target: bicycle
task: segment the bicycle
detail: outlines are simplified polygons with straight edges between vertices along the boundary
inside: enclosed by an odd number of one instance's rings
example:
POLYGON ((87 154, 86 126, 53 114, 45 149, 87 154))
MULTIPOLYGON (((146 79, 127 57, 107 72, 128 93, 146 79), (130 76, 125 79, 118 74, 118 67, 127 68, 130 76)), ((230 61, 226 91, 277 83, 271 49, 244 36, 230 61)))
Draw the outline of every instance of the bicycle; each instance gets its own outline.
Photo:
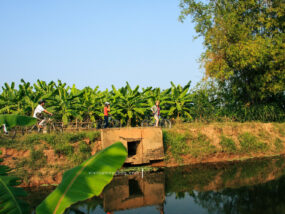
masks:
MULTIPOLYGON (((161 119, 160 117, 158 126, 164 128, 171 128, 172 125, 170 120, 162 118, 161 119)), ((157 125, 155 124, 155 120, 154 118, 150 119, 149 118, 144 120, 141 123, 141 127, 151 127, 157 125)))
POLYGON ((39 127, 39 123, 43 120, 38 118, 37 119, 37 124, 34 125, 26 131, 29 133, 33 132, 37 132, 40 133, 42 131, 43 133, 50 132, 55 131, 53 132, 58 132, 62 133, 63 132, 63 128, 62 123, 55 122, 54 119, 51 118, 51 116, 45 116, 44 119, 45 121, 43 125, 43 129, 39 127))

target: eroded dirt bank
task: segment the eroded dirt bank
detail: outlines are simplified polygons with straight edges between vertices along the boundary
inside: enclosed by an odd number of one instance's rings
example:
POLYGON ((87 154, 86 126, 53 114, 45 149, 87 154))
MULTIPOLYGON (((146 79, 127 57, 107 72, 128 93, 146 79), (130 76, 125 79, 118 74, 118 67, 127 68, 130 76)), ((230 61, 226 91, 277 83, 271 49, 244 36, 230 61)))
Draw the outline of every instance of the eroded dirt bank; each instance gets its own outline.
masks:
MULTIPOLYGON (((170 167, 195 164, 206 163, 224 162, 281 155, 285 153, 285 123, 214 123, 210 124, 196 123, 190 124, 177 124, 174 128, 163 131, 164 139, 165 159, 161 162, 152 163, 151 166, 160 167, 170 167)), ((93 132, 84 134, 66 133, 62 136, 49 134, 44 136, 40 135, 36 135, 22 136, 14 141, 7 141, 0 138, 0 149, 3 152, 1 156, 4 160, 1 164, 7 165, 12 169, 10 174, 15 175, 23 180, 22 186, 26 187, 55 184, 59 184, 61 180, 63 172, 79 164, 93 154, 100 150, 100 135, 93 132)))

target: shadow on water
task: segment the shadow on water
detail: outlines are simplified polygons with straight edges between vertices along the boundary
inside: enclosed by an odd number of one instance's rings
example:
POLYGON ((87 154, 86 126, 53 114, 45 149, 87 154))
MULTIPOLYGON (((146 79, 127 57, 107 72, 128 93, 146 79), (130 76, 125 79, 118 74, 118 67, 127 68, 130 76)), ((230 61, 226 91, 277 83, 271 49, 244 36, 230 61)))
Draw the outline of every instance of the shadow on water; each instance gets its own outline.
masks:
MULTIPOLYGON (((253 160, 244 162, 240 162, 220 164, 213 164, 167 168, 160 172, 140 174, 135 174, 115 177, 110 184, 106 186, 100 197, 96 197, 74 205, 65 212, 68 213, 130 213, 193 213, 238 214, 258 214, 285 213, 285 157, 278 157, 280 158, 253 160)), ((30 196, 30 202, 34 207, 39 203, 30 196)), ((35 190, 33 194, 38 193, 35 190)))

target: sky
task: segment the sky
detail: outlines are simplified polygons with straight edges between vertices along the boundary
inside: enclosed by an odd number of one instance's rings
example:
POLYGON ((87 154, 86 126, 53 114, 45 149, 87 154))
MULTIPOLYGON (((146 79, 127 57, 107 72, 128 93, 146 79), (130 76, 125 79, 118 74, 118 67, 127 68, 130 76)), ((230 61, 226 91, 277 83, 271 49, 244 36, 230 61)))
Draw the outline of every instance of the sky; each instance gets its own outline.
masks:
POLYGON ((193 23, 187 18, 183 24, 177 20, 180 13, 179 0, 51 0, 47 1, 27 0, 0 0, 0 85, 14 81, 17 85, 21 79, 34 83, 38 79, 46 81, 55 81, 60 80, 70 85, 74 84, 79 88, 100 86, 101 91, 112 86, 123 87, 128 80, 132 87, 139 85, 143 87, 152 86, 164 89, 170 87, 170 81, 183 85, 192 80, 192 87, 203 77, 203 71, 198 60, 203 51, 202 38, 194 40, 195 32, 193 23))

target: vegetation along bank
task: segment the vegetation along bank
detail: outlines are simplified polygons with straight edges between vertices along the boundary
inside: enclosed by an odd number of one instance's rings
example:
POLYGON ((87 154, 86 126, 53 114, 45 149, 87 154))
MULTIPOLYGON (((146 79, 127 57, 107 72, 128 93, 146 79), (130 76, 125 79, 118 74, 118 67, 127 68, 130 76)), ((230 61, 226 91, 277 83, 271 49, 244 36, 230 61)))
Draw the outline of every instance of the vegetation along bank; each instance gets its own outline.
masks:
MULTIPOLYGON (((243 160, 251 158, 257 158, 281 155, 285 154, 285 123, 260 123, 256 122, 236 123, 185 123, 177 124, 171 129, 167 129, 163 130, 163 137, 165 156, 164 161, 151 163, 151 167, 167 167, 192 164, 215 162, 221 162, 243 160)), ((13 140, 2 138, 0 141, 0 148, 4 162, 1 163, 12 168, 11 174, 23 179, 22 186, 38 186, 46 184, 56 184, 60 183, 63 172, 79 164, 95 153, 100 149, 100 131, 89 131, 87 132, 66 133, 58 134, 32 134, 20 136, 13 140)), ((149 165, 131 168, 139 170, 143 167, 151 170, 149 165)), ((121 170, 127 170, 126 168, 121 170)))

